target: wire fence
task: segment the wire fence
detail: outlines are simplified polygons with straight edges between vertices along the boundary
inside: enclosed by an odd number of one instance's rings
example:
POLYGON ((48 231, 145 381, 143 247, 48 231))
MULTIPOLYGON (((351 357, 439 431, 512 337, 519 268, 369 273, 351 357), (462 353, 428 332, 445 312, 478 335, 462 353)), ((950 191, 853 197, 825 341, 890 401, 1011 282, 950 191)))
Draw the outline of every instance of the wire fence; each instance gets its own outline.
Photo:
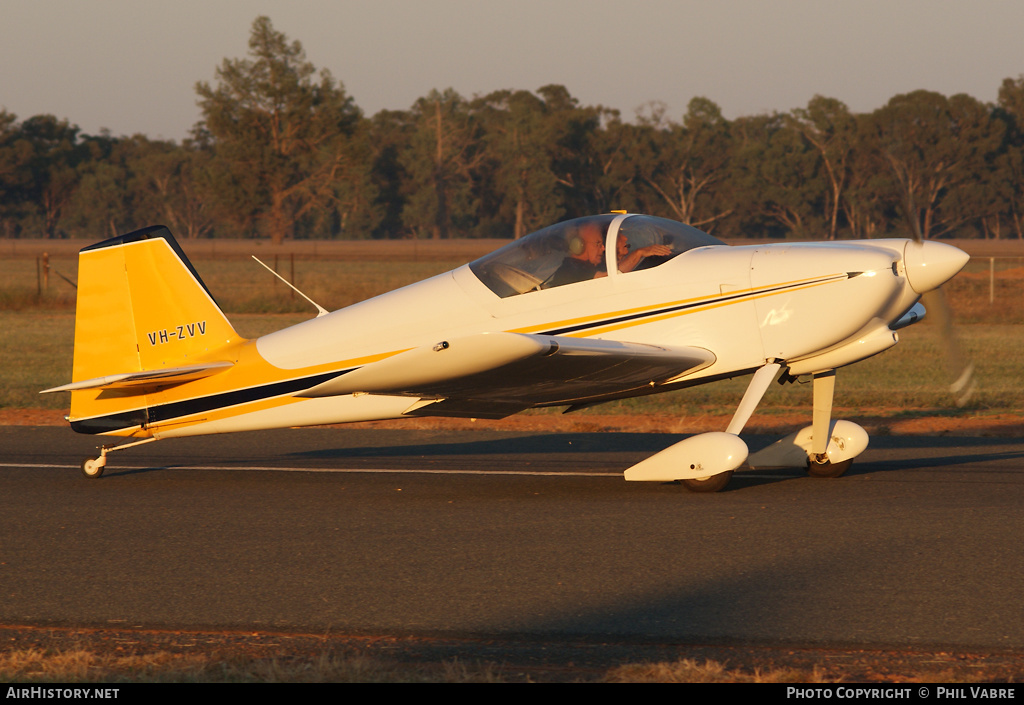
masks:
MULTIPOLYGON (((351 276, 351 270, 339 265, 359 262, 362 270, 393 270, 400 280, 405 272, 411 279, 396 282, 390 277, 380 283, 402 285, 470 260, 489 250, 490 244, 479 241, 424 254, 424 248, 396 250, 360 248, 350 251, 340 248, 322 248, 314 254, 305 247, 287 249, 287 245, 268 252, 259 252, 264 263, 292 283, 304 276, 328 277, 332 265, 351 276)), ((38 296, 74 296, 77 279, 77 248, 59 248, 53 253, 41 251, 0 252, 0 292, 34 293, 38 296)), ((955 287, 969 284, 976 291, 984 282, 984 294, 989 304, 1005 303, 1016 307, 1024 290, 1024 256, 994 256, 974 255, 961 273, 950 284, 955 287)), ((242 257, 235 247, 222 250, 201 250, 189 254, 205 279, 209 271, 214 281, 223 273, 230 273, 230 285, 235 287, 269 283, 260 279, 260 270, 248 256, 242 257)))
MULTIPOLYGON (((973 256, 962 272, 967 275, 980 276, 987 276, 989 303, 994 304, 997 300, 997 296, 1004 290, 996 285, 1000 281, 1016 280, 1024 278, 1024 257, 999 257, 995 256, 983 257, 973 256)), ((1008 291, 1005 295, 1010 295, 1008 291)))

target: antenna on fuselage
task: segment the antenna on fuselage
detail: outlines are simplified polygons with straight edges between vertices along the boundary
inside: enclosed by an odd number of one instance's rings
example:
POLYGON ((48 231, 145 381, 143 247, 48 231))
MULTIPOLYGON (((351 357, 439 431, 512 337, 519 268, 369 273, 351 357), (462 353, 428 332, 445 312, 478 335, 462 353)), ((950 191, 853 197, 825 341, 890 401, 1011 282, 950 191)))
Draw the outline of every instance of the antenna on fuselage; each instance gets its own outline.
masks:
POLYGON ((314 306, 318 311, 317 317, 318 317, 328 314, 329 312, 311 299, 284 278, 273 269, 261 261, 256 256, 252 255, 252 258, 269 271, 284 283, 314 306))

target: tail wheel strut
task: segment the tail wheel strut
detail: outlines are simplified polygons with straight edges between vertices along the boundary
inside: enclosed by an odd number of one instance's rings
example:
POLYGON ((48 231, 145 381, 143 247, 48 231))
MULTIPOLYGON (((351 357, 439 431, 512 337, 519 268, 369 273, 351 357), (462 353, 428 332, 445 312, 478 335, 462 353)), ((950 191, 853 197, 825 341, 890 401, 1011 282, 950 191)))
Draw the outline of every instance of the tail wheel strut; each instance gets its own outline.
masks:
POLYGON ((91 479, 101 478, 107 463, 107 457, 108 453, 125 449, 158 440, 154 437, 150 437, 142 440, 131 442, 116 446, 101 446, 99 457, 89 457, 84 459, 81 464, 81 470, 84 476, 91 479))

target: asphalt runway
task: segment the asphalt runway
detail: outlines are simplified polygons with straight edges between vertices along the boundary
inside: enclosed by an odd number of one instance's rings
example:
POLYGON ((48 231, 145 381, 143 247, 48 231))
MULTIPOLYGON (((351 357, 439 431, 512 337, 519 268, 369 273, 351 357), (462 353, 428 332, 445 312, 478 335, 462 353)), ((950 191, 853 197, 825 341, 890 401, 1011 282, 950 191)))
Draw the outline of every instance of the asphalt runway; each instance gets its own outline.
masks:
MULTIPOLYGON (((843 479, 812 479, 795 470, 737 473, 726 492, 694 495, 677 484, 624 482, 624 468, 680 439, 666 434, 303 429, 163 441, 113 454, 103 479, 84 479, 77 466, 98 440, 53 427, 0 427, 0 624, 300 631, 308 633, 573 638, 675 644, 747 644, 1024 650, 1024 511, 1024 438, 879 437, 843 479)), ((748 438, 754 451, 772 439, 748 438)))

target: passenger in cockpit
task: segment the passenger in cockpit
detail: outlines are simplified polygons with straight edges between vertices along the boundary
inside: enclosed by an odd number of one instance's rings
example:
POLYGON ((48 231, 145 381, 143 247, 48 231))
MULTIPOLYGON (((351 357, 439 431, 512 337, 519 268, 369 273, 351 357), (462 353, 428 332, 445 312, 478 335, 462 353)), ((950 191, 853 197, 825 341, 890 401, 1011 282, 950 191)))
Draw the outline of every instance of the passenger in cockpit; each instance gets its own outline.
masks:
POLYGON ((632 250, 629 241, 622 233, 617 236, 617 246, 616 255, 618 272, 624 273, 632 271, 638 267, 646 257, 669 257, 672 253, 672 248, 666 245, 658 244, 650 245, 632 250))

